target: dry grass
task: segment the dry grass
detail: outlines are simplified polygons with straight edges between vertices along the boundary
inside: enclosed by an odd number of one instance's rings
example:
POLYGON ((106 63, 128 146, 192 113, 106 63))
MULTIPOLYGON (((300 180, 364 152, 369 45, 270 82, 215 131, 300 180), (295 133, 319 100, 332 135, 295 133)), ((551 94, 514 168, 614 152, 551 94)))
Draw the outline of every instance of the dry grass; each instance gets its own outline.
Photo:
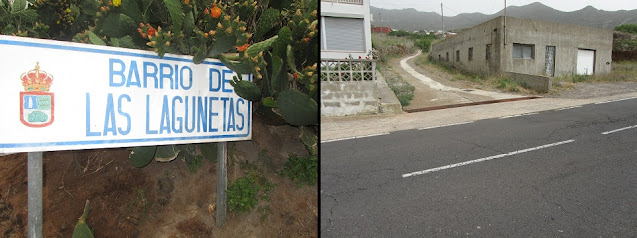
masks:
POLYGON ((406 37, 389 36, 385 34, 377 33, 372 33, 372 43, 373 47, 377 52, 382 62, 386 61, 387 57, 397 57, 408 54, 413 54, 418 49, 414 46, 414 42, 410 39, 406 37))

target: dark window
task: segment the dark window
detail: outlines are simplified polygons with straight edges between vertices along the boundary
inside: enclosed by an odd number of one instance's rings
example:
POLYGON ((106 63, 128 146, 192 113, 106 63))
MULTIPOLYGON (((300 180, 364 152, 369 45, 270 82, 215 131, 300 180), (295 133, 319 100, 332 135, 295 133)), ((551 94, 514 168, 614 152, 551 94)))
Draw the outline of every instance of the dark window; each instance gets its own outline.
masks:
POLYGON ((460 52, 458 49, 456 52, 456 62, 459 62, 460 60, 460 52))
POLYGON ((514 43, 513 46, 513 58, 530 59, 534 59, 534 45, 530 44, 518 44, 514 43))
POLYGON ((487 44, 486 47, 486 60, 492 59, 491 58, 491 50, 492 46, 491 44, 487 44))
POLYGON ((449 52, 446 52, 446 61, 449 62, 449 52))
POLYGON ((442 59, 441 60, 441 55, 437 55, 439 56, 438 60, 441 61, 442 59))
POLYGON ((470 47, 468 50, 468 61, 472 61, 473 55, 473 47, 470 47))

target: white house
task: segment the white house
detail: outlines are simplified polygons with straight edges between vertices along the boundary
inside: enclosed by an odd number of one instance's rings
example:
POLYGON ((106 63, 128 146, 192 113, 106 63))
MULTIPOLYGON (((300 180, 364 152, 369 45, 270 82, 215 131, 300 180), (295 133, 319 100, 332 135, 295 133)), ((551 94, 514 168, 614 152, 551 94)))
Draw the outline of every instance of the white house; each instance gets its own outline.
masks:
POLYGON ((320 10, 321 16, 321 59, 343 59, 350 56, 355 59, 367 57, 372 48, 371 37, 371 27, 370 0, 321 0, 321 6, 320 10))

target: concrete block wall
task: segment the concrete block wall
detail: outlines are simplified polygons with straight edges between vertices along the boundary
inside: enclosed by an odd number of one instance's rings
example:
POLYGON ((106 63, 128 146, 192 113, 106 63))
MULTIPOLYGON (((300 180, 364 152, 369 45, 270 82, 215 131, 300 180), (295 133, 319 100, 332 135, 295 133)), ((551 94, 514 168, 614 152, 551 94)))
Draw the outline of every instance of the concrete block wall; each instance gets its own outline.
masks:
POLYGON ((360 114, 372 114, 378 112, 378 96, 377 83, 374 79, 373 81, 330 81, 332 82, 324 81, 321 82, 321 116, 342 116, 360 114))
POLYGON ((520 85, 524 85, 527 88, 534 90, 538 92, 545 93, 549 92, 551 88, 551 82, 550 77, 544 76, 524 74, 511 72, 505 72, 504 75, 513 79, 520 85))

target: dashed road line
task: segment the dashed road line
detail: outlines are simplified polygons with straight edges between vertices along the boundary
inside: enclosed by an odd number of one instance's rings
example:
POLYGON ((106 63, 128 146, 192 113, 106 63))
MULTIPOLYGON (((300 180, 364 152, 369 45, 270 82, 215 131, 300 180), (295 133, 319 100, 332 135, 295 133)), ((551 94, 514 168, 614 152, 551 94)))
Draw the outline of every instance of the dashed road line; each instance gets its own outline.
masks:
POLYGON ((621 101, 633 99, 637 99, 637 97, 628 97, 630 98, 626 98, 620 99, 606 101, 593 103, 596 104, 603 104, 608 103, 621 101))
POLYGON ((582 107, 582 105, 577 105, 579 106, 574 106, 561 108, 553 110, 554 111, 559 111, 571 109, 578 108, 582 107))
POLYGON ((498 119, 505 119, 510 118, 523 116, 532 115, 538 114, 538 112, 535 112, 531 113, 518 114, 507 116, 501 117, 498 119))
POLYGON ((576 141, 573 139, 568 140, 544 145, 511 152, 492 156, 464 162, 453 164, 443 166, 435 168, 420 171, 404 174, 401 176, 404 178, 410 177, 412 176, 435 172, 456 167, 462 166, 485 161, 496 159, 509 156, 528 152, 542 149, 546 148, 565 144, 570 143, 576 141))
POLYGON ((385 135, 391 134, 387 132, 384 133, 371 134, 369 135, 358 136, 343 138, 328 140, 321 141, 321 143, 325 143, 339 141, 354 139, 364 138, 369 137, 385 135))
POLYGON ((630 129, 637 128, 637 125, 633 125, 635 126, 630 126, 626 127, 613 130, 609 131, 607 131, 600 134, 605 135, 606 135, 617 132, 630 129))
POLYGON ((419 128, 418 130, 424 130, 438 128, 444 127, 458 125, 460 125, 472 123, 475 121, 467 121, 469 122, 465 122, 455 123, 447 124, 436 126, 427 127, 423 128, 419 128))

